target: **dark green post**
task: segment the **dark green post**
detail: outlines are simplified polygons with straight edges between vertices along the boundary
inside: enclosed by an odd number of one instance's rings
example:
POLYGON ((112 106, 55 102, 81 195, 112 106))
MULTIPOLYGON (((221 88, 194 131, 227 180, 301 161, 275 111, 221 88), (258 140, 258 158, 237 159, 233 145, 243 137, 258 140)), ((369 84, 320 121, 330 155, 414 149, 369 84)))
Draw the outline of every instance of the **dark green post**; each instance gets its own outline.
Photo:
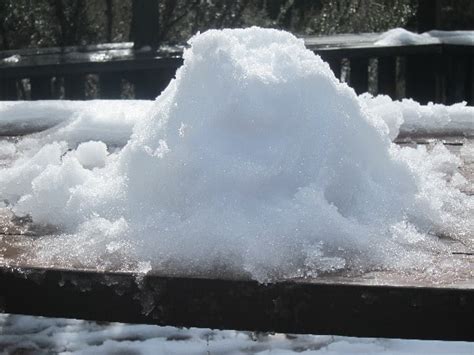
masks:
POLYGON ((132 19, 130 35, 131 39, 134 43, 134 47, 137 49, 147 46, 153 48, 157 48, 160 42, 159 33, 159 0, 133 0, 132 5, 132 19))

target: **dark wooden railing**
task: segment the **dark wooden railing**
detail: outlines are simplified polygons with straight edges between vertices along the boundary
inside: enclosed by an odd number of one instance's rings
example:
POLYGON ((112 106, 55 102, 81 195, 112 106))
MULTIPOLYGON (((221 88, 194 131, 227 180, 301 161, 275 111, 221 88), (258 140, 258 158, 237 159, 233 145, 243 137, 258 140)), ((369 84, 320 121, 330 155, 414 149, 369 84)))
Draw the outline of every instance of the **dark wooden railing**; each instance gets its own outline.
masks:
MULTIPOLYGON (((155 98, 168 83, 182 62, 181 56, 183 47, 161 47, 157 52, 150 49, 134 50, 132 43, 118 43, 76 47, 33 49, 0 52, 0 100, 75 99, 92 99, 97 98, 110 99, 125 98, 148 99, 155 98)), ((350 85, 359 93, 368 91, 374 94, 386 94, 394 98, 409 97, 423 103, 430 101, 449 104, 461 101, 474 105, 474 45, 428 44, 385 46, 375 45, 378 33, 305 38, 306 46, 328 62, 337 76, 350 85)))
POLYGON ((354 35, 339 35, 327 37, 316 37, 306 39, 307 47, 319 54, 328 62, 337 76, 349 73, 348 77, 342 79, 348 82, 359 94, 368 91, 374 94, 386 94, 395 99, 407 97, 423 103, 431 102, 450 104, 461 101, 467 101, 470 105, 474 104, 474 45, 449 44, 443 43, 382 46, 374 44, 380 34, 371 33, 354 35))

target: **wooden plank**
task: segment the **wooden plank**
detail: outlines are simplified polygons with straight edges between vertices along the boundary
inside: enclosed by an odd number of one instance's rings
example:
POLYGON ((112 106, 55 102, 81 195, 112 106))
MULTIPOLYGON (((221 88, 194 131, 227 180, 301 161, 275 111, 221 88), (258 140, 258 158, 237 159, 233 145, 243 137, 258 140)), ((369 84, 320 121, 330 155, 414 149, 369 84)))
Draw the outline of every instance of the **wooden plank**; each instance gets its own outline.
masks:
POLYGON ((355 46, 359 47, 364 46, 370 46, 377 40, 381 33, 341 33, 343 34, 308 36, 304 37, 305 45, 314 48, 327 48, 342 47, 355 46))
POLYGON ((460 44, 443 44, 442 48, 442 52, 445 54, 452 54, 467 55, 471 56, 474 55, 474 45, 460 44))
POLYGON ((134 274, 50 269, 16 269, 0 268, 0 284, 5 285, 0 291, 0 308, 1 312, 134 323, 144 323, 175 326, 279 332, 341 335, 352 336, 473 341, 472 322, 474 315, 474 289, 376 286, 334 282, 289 281, 267 284, 261 284, 255 281, 176 277, 165 277, 157 275, 146 275, 139 279, 134 274))
POLYGON ((173 57, 169 58, 161 58, 147 57, 145 58, 137 58, 99 62, 86 62, 50 64, 45 64, 37 65, 31 62, 31 65, 17 66, 6 69, 1 68, 1 76, 6 78, 15 77, 38 77, 62 75, 92 73, 134 71, 138 71, 168 68, 177 68, 182 65, 182 58, 173 57))
POLYGON ((377 94, 384 94, 389 96, 393 99, 396 99, 396 84, 397 86, 396 77, 396 63, 397 57, 379 57, 377 64, 377 74, 378 72, 377 81, 377 94))
MULTIPOLYGON (((93 45, 59 47, 39 48, 31 48, 0 51, 0 59, 16 55, 20 56, 21 60, 13 66, 31 65, 33 60, 39 65, 44 64, 71 62, 92 62, 94 61, 122 59, 131 59, 138 54, 143 54, 153 57, 160 57, 181 56, 184 46, 180 45, 172 46, 163 46, 155 50, 148 48, 142 48, 138 51, 133 51, 133 43, 129 42, 121 43, 108 43, 93 45)), ((430 52, 440 50, 440 45, 436 44, 427 45, 423 44, 388 46, 373 45, 380 35, 380 33, 362 33, 360 34, 342 34, 327 36, 311 36, 303 38, 307 47, 311 50, 327 52, 331 52, 341 50, 354 50, 354 52, 370 50, 376 50, 379 56, 386 52, 386 55, 391 55, 391 51, 395 51, 423 52, 428 51, 430 52)), ((9 64, 5 64, 0 61, 0 67, 9 67, 13 65, 9 64)), ((460 46, 448 45, 456 47, 467 47, 465 46, 460 46)), ((346 53, 340 56, 346 56, 346 53)), ((404 55, 410 53, 401 53, 404 55)))
POLYGON ((397 56, 420 54, 438 54, 442 53, 444 45, 438 44, 428 44, 424 45, 415 45, 393 46, 377 46, 371 45, 364 47, 349 46, 345 47, 340 47, 314 48, 308 45, 308 48, 323 57, 327 58, 331 56, 348 57, 352 58, 363 57, 397 56))
POLYGON ((357 94, 360 94, 368 91, 368 68, 369 58, 350 58, 350 77, 349 82, 351 87, 355 90, 357 94))
MULTIPOLYGON (((18 64, 19 66, 24 61, 28 62, 29 58, 49 57, 51 61, 55 61, 59 58, 66 58, 69 60, 92 61, 97 57, 104 57, 112 59, 125 58, 131 58, 138 53, 132 49, 134 45, 132 42, 124 42, 120 43, 107 43, 88 45, 60 47, 36 48, 30 48, 0 51, 0 59, 16 55, 20 56, 21 60, 18 64)), ((330 52, 340 50, 348 50, 363 51, 373 49, 377 51, 379 56, 385 53, 390 56, 393 50, 407 50, 411 53, 400 53, 403 55, 413 53, 413 51, 420 52, 437 50, 441 49, 439 44, 434 44, 392 45, 384 46, 374 44, 382 33, 364 33, 352 34, 340 34, 325 36, 307 36, 302 38, 309 49, 316 51, 326 51, 330 52)), ((174 46, 162 46, 156 50, 144 48, 140 49, 139 53, 147 53, 151 56, 172 56, 180 56, 184 47, 180 45, 174 46)), ((442 47, 458 48, 458 50, 464 51, 470 46, 446 44, 442 47)), ((6 65, 0 64, 0 68, 6 65)))
POLYGON ((4 50, 0 51, 0 58, 5 58, 17 55, 22 59, 26 57, 32 56, 45 55, 79 53, 88 53, 102 51, 125 51, 130 50, 134 47, 132 42, 120 42, 118 43, 107 43, 60 47, 29 48, 25 48, 8 50, 4 50))

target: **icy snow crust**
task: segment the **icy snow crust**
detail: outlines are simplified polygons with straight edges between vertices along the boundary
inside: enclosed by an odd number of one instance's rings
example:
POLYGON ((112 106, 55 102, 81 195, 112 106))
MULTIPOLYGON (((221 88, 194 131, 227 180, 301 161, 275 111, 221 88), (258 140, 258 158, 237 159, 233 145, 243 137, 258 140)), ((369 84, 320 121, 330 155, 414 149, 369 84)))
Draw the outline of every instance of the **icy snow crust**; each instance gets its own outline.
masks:
POLYGON ((459 163, 441 144, 432 152, 397 147, 390 142, 401 121, 398 117, 383 119, 366 104, 375 98, 359 99, 351 88, 336 79, 326 63, 304 47, 303 41, 283 31, 252 28, 243 30, 212 30, 193 37, 184 53, 184 64, 177 72, 176 77, 145 114, 138 107, 118 121, 119 126, 134 120, 133 133, 123 149, 116 148, 115 132, 99 131, 94 138, 91 131, 75 134, 82 121, 70 120, 44 133, 15 142, 4 141, 0 147, 0 156, 8 155, 14 163, 0 170, 0 195, 17 215, 30 214, 36 223, 57 226, 62 234, 41 239, 34 256, 46 263, 57 262, 102 268, 135 268, 175 274, 226 275, 244 275, 262 281, 272 281, 283 278, 314 276, 341 270, 407 269, 436 267, 433 253, 449 250, 434 234, 440 234, 463 238, 472 230, 473 201, 453 186, 463 179, 452 178, 459 163))

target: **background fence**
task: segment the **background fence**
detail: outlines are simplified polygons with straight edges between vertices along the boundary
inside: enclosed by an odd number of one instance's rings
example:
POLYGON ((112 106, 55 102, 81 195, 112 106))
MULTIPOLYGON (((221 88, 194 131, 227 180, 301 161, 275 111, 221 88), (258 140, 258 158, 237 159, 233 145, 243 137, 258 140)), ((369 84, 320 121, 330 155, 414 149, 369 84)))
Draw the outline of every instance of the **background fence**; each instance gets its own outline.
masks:
MULTIPOLYGON (((133 42, 83 46, 17 50, 0 52, 0 100, 77 99, 151 99, 156 97, 167 85, 182 61, 183 46, 164 47, 154 50, 150 48, 134 49, 133 42)), ((354 88, 357 93, 369 91, 374 94, 386 94, 396 99, 406 97, 412 98, 422 103, 430 101, 449 104, 461 101, 474 105, 474 45, 424 44, 385 46, 374 45, 379 34, 358 34, 305 38, 306 46, 327 61, 337 76, 354 88)))

